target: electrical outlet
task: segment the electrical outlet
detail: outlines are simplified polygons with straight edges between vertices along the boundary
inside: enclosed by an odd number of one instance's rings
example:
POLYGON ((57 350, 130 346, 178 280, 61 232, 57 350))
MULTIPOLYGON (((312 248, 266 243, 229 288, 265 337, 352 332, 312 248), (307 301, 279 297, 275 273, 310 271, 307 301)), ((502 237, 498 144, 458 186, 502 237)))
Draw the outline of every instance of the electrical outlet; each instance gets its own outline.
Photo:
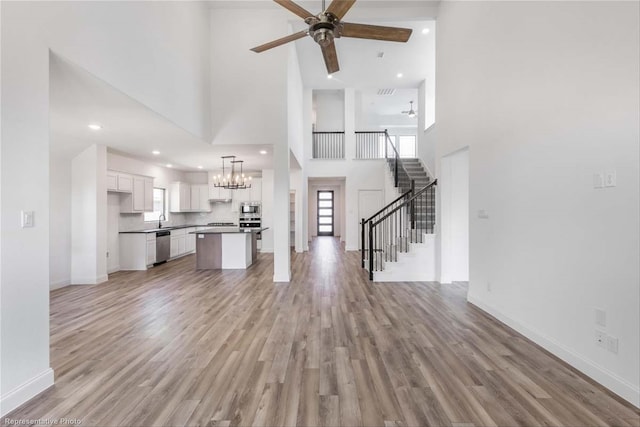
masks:
POLYGON ((614 337, 610 336, 606 336, 606 346, 608 350, 609 351, 615 354, 619 353, 618 352, 618 339, 614 337))
POLYGON ((617 184, 616 171, 609 171, 604 174, 604 186, 607 187, 615 187, 617 184))
POLYGON ((596 308, 595 311, 595 323, 600 326, 605 327, 606 327, 606 313, 604 310, 596 308))
POLYGON ((606 348, 607 346, 607 336, 605 332, 600 331, 596 330, 595 335, 596 344, 601 347, 606 348))

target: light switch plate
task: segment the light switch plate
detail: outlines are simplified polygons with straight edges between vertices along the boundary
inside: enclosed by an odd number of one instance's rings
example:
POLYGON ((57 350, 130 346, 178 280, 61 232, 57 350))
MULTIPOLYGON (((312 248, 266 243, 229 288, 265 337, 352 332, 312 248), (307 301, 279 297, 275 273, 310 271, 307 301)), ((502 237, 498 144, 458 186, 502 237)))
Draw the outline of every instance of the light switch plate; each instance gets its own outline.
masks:
POLYGON ((605 179, 603 173, 595 173, 593 176, 593 187, 597 189, 604 188, 605 179))
POLYGON ((488 219, 489 217, 489 216, 486 210, 482 209, 480 210, 478 210, 477 215, 478 218, 484 219, 488 219))
POLYGON ((21 211, 21 227, 24 228, 29 228, 34 226, 34 211, 21 211))
POLYGON ((617 183, 616 171, 609 171, 605 173, 604 180, 604 186, 607 187, 614 187, 618 184, 617 183))

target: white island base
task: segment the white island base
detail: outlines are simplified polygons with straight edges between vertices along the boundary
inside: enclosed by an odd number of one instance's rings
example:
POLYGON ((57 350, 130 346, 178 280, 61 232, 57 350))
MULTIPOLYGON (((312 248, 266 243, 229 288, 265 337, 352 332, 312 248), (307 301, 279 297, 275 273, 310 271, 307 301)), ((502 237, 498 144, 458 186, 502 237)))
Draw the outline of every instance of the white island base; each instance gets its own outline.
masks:
POLYGON ((245 269, 252 265, 256 258, 257 252, 257 247, 256 234, 252 232, 206 232, 209 230, 205 230, 201 232, 196 232, 196 242, 197 250, 196 269, 245 269))

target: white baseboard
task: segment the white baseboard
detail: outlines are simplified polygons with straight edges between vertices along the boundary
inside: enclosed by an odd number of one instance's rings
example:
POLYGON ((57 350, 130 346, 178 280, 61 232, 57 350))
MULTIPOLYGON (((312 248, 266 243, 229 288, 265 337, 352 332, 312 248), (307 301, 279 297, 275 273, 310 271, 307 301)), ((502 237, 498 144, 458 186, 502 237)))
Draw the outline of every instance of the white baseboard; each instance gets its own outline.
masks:
POLYGON ((52 290, 62 288, 70 285, 70 281, 69 279, 66 279, 57 281, 53 282, 50 282, 50 290, 52 290))
POLYGON ((43 372, 17 387, 0 397, 0 417, 3 417, 26 402, 55 384, 54 383, 54 373, 53 369, 49 368, 43 372))
POLYGON ((509 317, 504 315, 494 308, 484 303, 472 295, 468 295, 468 302, 510 327, 591 378, 622 398, 637 407, 640 407, 640 389, 607 369, 580 355, 554 340, 532 329, 509 317))
POLYGON ((273 282, 290 282, 290 271, 289 273, 285 273, 277 275, 275 273, 273 277, 273 282))
POLYGON ((100 284, 104 282, 108 281, 108 276, 107 274, 95 277, 83 277, 72 279, 71 284, 74 285, 93 285, 100 284))
POLYGON ((261 253, 273 253, 273 248, 263 248, 258 251, 261 253))
POLYGON ((107 271, 107 274, 110 274, 120 271, 120 266, 119 265, 112 268, 107 271))

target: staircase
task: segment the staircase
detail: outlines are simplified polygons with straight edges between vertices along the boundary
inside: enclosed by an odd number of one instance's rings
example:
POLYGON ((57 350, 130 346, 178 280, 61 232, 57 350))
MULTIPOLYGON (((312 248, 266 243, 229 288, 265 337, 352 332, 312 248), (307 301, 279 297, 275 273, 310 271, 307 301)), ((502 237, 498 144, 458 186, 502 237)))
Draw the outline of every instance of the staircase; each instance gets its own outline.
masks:
POLYGON ((430 178, 419 159, 401 159, 393 147, 389 151, 393 157, 386 159, 395 185, 401 195, 371 217, 361 221, 361 249, 362 267, 369 271, 369 278, 373 281, 430 281, 435 280, 435 194, 437 181, 430 178))

